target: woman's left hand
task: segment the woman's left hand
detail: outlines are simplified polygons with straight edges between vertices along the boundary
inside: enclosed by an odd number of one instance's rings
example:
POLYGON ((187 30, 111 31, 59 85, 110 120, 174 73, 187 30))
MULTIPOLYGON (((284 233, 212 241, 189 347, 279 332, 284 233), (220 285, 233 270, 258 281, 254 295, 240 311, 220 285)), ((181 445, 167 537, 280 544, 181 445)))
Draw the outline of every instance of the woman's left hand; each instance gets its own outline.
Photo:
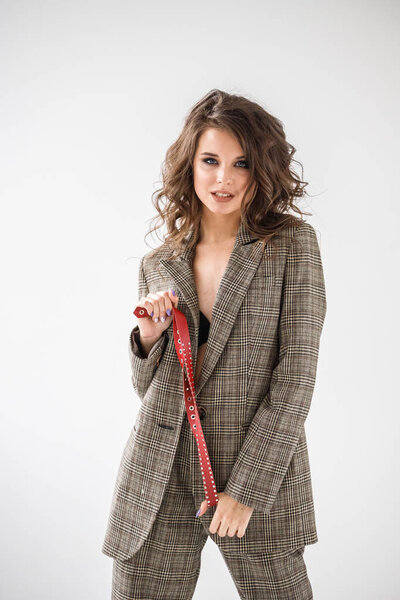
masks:
MULTIPOLYGON (((214 515, 209 528, 210 533, 217 533, 221 537, 227 535, 230 537, 236 536, 240 538, 243 537, 254 509, 246 505, 240 503, 224 492, 218 493, 218 501, 214 515)), ((207 499, 201 503, 199 517, 205 513, 208 509, 207 499)))

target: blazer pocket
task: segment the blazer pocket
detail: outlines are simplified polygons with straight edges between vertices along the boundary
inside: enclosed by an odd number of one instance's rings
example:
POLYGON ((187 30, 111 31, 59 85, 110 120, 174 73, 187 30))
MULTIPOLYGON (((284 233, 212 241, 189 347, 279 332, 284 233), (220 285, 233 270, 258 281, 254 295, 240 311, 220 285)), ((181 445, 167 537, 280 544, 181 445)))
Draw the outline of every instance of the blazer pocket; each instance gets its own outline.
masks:
POLYGON ((272 272, 260 272, 258 269, 254 275, 253 279, 270 279, 274 277, 276 275, 272 272))
POLYGON ((167 424, 162 423, 158 423, 158 426, 164 429, 173 430, 174 430, 174 427, 167 424))
POLYGON ((265 272, 259 269, 255 274, 252 279, 249 287, 248 294, 250 296, 254 295, 258 302, 267 295, 268 297, 268 290, 273 291, 279 283, 278 279, 275 272, 269 270, 265 272))
POLYGON ((276 276, 276 262, 269 260, 262 260, 257 269, 251 281, 256 281, 258 284, 263 282, 268 285, 274 284, 276 276))

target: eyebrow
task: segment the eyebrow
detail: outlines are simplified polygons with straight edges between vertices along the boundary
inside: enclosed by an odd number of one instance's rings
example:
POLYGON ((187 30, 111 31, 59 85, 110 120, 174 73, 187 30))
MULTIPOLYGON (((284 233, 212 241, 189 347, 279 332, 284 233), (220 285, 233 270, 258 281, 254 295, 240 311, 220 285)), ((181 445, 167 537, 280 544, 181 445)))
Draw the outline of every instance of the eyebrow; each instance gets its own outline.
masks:
MULTIPOLYGON (((218 157, 218 154, 216 154, 209 152, 204 152, 200 154, 203 155, 207 155, 215 157, 218 157)), ((244 158, 246 157, 243 155, 241 156, 237 156, 235 160, 238 160, 244 158)))

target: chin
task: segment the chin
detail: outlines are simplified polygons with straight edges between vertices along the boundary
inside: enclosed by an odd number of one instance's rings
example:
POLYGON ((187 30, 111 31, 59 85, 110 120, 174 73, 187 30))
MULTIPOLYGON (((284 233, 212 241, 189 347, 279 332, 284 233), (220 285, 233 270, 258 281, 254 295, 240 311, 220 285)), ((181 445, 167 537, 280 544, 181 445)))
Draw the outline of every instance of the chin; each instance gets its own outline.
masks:
POLYGON ((220 203, 213 201, 211 203, 208 197, 206 202, 200 199, 203 206, 205 206, 210 212, 218 214, 220 213, 224 214, 231 213, 238 211, 241 207, 241 200, 238 201, 237 196, 233 200, 226 202, 220 202, 220 203))
POLYGON ((226 215, 236 213, 240 210, 240 206, 234 206, 236 207, 223 205, 219 206, 208 206, 206 205, 208 210, 212 213, 215 214, 222 214, 226 215))

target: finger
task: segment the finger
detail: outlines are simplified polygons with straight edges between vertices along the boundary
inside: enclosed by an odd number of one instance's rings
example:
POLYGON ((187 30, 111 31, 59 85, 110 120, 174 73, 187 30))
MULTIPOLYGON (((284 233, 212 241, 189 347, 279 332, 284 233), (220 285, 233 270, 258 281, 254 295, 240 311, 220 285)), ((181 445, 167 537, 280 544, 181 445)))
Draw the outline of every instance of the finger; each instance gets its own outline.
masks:
POLYGON ((151 293, 148 297, 151 301, 153 305, 154 314, 153 316, 153 320, 156 324, 159 321, 160 315, 159 297, 157 294, 151 293))
POLYGON ((196 516, 201 516, 207 511, 208 507, 208 505, 207 500, 206 500, 202 502, 199 509, 196 514, 196 516))
POLYGON ((166 317, 172 316, 173 303, 171 302, 168 291, 165 291, 163 294, 164 303, 166 315, 166 317))
POLYGON ((151 313, 154 311, 154 307, 152 302, 150 301, 148 297, 142 297, 137 304, 137 306, 139 306, 143 308, 147 311, 148 315, 147 316, 151 318, 153 318, 152 317, 151 313))
POLYGON ((178 301, 178 297, 175 293, 174 295, 172 290, 170 290, 169 293, 169 297, 171 300, 175 308, 177 305, 178 301))
POLYGON ((228 529, 228 525, 221 522, 218 529, 218 533, 220 536, 221 537, 225 537, 227 533, 228 529))
POLYGON ((165 321, 167 317, 165 299, 165 292, 161 291, 156 293, 157 294, 159 302, 159 318, 161 322, 165 322, 165 321))
POLYGON ((218 530, 219 525, 220 527, 220 520, 216 512, 215 512, 211 521, 209 528, 210 533, 216 533, 218 530))
POLYGON ((237 533, 238 529, 238 527, 232 526, 230 527, 229 527, 227 531, 227 535, 230 537, 234 537, 237 533))

